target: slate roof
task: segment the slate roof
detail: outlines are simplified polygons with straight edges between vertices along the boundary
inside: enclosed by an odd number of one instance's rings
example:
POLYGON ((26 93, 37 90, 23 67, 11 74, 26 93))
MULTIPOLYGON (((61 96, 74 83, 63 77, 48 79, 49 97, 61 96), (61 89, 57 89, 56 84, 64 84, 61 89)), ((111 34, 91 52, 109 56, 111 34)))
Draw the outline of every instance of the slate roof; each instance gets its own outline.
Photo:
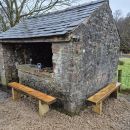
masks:
POLYGON ((0 34, 0 38, 1 40, 6 39, 17 39, 42 37, 51 36, 63 35, 70 32, 71 31, 81 23, 88 17, 98 8, 105 2, 107 1, 105 0, 99 0, 94 2, 93 2, 70 8, 64 10, 46 14, 47 15, 43 15, 26 19, 24 22, 21 22, 14 27, 12 28, 7 31, 0 34))

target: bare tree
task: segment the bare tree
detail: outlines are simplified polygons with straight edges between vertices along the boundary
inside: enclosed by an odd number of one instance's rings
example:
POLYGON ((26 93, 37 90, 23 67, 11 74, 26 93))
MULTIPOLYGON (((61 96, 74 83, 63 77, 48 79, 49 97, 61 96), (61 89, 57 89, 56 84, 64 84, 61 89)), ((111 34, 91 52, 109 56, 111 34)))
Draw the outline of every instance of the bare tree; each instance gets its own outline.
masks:
POLYGON ((116 10, 113 15, 114 15, 114 18, 117 22, 122 16, 122 11, 120 10, 116 10))
POLYGON ((68 6, 74 1, 72 0, 1 0, 0 3, 0 23, 3 25, 1 26, 3 31, 5 31, 9 28, 14 26, 18 23, 19 23, 20 20, 26 17, 37 15, 43 13, 45 13, 54 8, 64 6, 64 5, 68 6))
POLYGON ((123 17, 120 12, 122 11, 116 11, 114 14, 115 22, 116 20, 117 28, 118 28, 121 40, 121 49, 120 47, 121 51, 126 52, 124 53, 130 52, 130 13, 128 13, 126 17, 123 17))
POLYGON ((122 28, 124 29, 120 30, 122 45, 121 43, 122 47, 122 51, 123 50, 126 52, 130 52, 130 17, 128 14, 127 17, 126 16, 122 22, 122 26, 124 26, 122 28))

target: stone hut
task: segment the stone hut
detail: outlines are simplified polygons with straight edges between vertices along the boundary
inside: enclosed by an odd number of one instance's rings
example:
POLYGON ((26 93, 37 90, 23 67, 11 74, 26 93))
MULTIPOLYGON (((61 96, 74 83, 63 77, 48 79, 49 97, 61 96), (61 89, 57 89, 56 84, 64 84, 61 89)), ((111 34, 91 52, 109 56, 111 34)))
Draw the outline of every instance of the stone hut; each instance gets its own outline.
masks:
POLYGON ((0 34, 0 80, 1 84, 5 85, 9 82, 14 81, 18 81, 23 84, 27 85, 36 89, 57 97, 65 110, 69 112, 79 112, 80 108, 85 104, 86 98, 90 96, 95 93, 109 83, 116 80, 116 71, 118 63, 120 41, 118 33, 112 14, 112 12, 109 6, 109 2, 106 0, 101 0, 82 5, 51 13, 35 17, 29 18, 21 22, 6 32, 0 34))

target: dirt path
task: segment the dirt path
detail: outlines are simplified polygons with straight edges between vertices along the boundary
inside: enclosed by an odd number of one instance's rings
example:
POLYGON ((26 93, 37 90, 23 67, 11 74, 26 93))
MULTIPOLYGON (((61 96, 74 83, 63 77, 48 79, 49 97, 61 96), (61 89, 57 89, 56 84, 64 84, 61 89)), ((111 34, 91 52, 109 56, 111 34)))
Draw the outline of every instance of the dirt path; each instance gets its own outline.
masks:
POLYGON ((91 112, 91 109, 89 108, 81 112, 79 116, 70 117, 55 110, 52 110, 43 117, 41 118, 38 116, 36 108, 34 104, 29 102, 25 99, 18 102, 13 102, 10 97, 10 96, 5 93, 0 91, 0 130, 130 130, 130 104, 127 100, 123 98, 115 99, 111 99, 107 100, 104 104, 104 109, 103 107, 104 114, 100 115, 94 114, 96 113, 91 112))

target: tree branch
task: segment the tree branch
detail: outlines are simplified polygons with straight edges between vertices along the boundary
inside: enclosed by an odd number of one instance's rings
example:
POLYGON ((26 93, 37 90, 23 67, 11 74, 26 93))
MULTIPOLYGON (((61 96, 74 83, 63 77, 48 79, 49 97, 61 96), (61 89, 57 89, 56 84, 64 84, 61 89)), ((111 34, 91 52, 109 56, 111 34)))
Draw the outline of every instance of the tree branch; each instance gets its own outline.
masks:
POLYGON ((72 0, 2 0, 2 3, 0 0, 0 5, 3 12, 2 17, 3 15, 3 22, 5 22, 7 27, 8 24, 11 27, 15 26, 20 20, 26 17, 37 15, 39 15, 41 13, 45 13, 52 9, 53 8, 57 6, 59 7, 61 5, 68 5, 66 6, 70 5, 70 4, 72 0))

